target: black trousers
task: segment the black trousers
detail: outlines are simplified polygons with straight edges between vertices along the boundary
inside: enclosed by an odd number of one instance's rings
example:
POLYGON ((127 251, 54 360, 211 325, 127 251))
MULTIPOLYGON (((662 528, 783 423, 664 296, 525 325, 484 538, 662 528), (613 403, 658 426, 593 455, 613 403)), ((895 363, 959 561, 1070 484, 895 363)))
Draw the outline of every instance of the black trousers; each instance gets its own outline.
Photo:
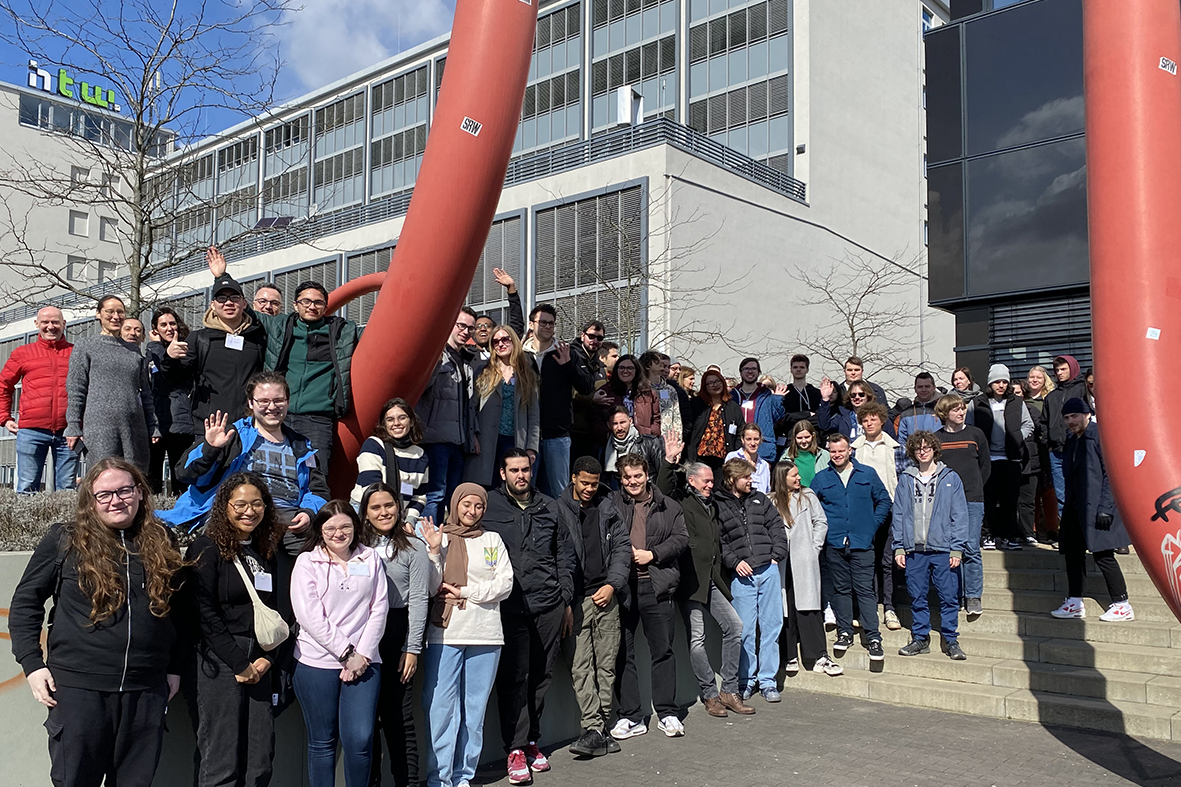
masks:
POLYGON ((289 413, 284 420, 287 425, 308 439, 310 446, 317 451, 316 460, 317 466, 327 474, 332 453, 335 429, 335 422, 332 416, 289 413))
MULTIPOLYGON (((200 758, 197 787, 265 787, 271 782, 275 744, 272 706, 272 682, 274 675, 270 669, 257 684, 238 684, 232 669, 211 652, 203 648, 198 653, 196 687, 198 717, 197 742, 200 758)), ((260 649, 251 650, 253 643, 249 637, 234 637, 252 658, 261 655, 260 649)))
POLYGON ((55 787, 98 787, 105 782, 112 787, 151 787, 160 757, 168 692, 167 684, 148 690, 124 692, 103 692, 60 686, 54 693, 57 705, 49 710, 45 726, 49 734, 50 777, 55 787))
POLYGON ((169 433, 163 435, 159 442, 150 444, 149 480, 151 489, 154 494, 160 494, 164 491, 165 459, 167 462, 168 476, 171 480, 172 494, 179 495, 187 489, 188 484, 176 480, 174 468, 183 461, 187 451, 194 444, 194 436, 190 434, 181 434, 169 433))
POLYGON ((530 742, 540 738, 540 719, 544 709, 545 696, 551 683, 565 609, 563 604, 536 615, 523 615, 501 612, 504 637, 496 681, 501 730, 506 752, 523 748, 530 742))
POLYGON ((896 611, 896 595, 900 601, 905 602, 905 572, 895 563, 892 546, 891 521, 888 517, 886 522, 877 532, 874 539, 875 559, 875 569, 874 580, 876 597, 880 597, 884 611, 896 611))
POLYGON ((381 735, 384 734, 392 774, 396 787, 408 787, 419 785, 419 753, 413 709, 413 682, 402 683, 399 665, 408 636, 408 609, 389 609, 385 631, 378 648, 384 665, 377 708, 378 727, 374 735, 370 787, 381 787, 382 755, 381 735))
POLYGON ((1033 538, 1035 530, 1035 519, 1038 496, 1039 476, 1035 474, 1025 474, 1021 476, 1017 505, 1017 532, 1020 539, 1033 538))
POLYGON ((620 718, 626 718, 633 722, 640 722, 644 716, 635 659, 635 641, 637 629, 642 621, 652 659, 651 676, 652 704, 659 718, 677 714, 676 694, 676 666, 673 651, 673 640, 675 629, 675 606, 672 598, 661 600, 657 598, 650 579, 632 578, 630 604, 621 613, 622 642, 617 662, 615 696, 620 718))
MULTIPOLYGON (((1068 578, 1068 596, 1073 597, 1083 597, 1087 548, 1084 534, 1073 511, 1065 510, 1061 521, 1059 537, 1059 548, 1065 560, 1068 578)), ((1104 578, 1112 603, 1126 601, 1128 597, 1126 582, 1113 550, 1101 550, 1092 553, 1097 566, 1104 578)))
POLYGON ((877 601, 873 586, 874 569, 876 561, 873 549, 857 550, 846 550, 828 545, 827 557, 833 590, 832 605, 840 633, 853 634, 853 602, 855 597, 858 605, 857 613, 865 642, 882 639, 878 627, 877 601))
POLYGON ((784 622, 782 658, 786 662, 797 658, 797 654, 801 654, 804 661, 811 662, 827 654, 822 610, 801 611, 797 609, 789 557, 786 561, 787 593, 787 603, 784 622))
POLYGON ((985 528, 994 539, 1015 539, 1019 537, 1019 527, 1017 523, 1017 508, 1022 478, 1020 462, 1009 460, 992 460, 990 477, 985 485, 985 528))

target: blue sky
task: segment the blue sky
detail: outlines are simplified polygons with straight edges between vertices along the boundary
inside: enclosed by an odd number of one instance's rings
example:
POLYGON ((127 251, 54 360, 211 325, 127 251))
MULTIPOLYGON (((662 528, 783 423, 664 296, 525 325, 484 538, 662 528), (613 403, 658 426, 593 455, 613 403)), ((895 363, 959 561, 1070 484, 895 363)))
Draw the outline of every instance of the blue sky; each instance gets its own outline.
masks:
MULTIPOLYGON (((435 37, 450 29, 455 0, 292 0, 299 10, 288 13, 274 33, 275 44, 285 64, 280 76, 277 94, 280 100, 295 98, 435 37)), ((26 83, 28 54, 18 48, 0 41, 0 80, 22 85, 26 83)), ((208 134, 223 129, 242 119, 224 111, 216 111, 202 118, 202 125, 208 134)), ((193 0, 179 0, 181 12, 198 4, 193 0)), ((224 0, 228 9, 245 3, 224 0)), ((102 11, 106 4, 100 0, 92 0, 102 11)), ((147 0, 155 9, 161 6, 153 0, 147 0)), ((110 3, 113 11, 118 5, 110 3)))

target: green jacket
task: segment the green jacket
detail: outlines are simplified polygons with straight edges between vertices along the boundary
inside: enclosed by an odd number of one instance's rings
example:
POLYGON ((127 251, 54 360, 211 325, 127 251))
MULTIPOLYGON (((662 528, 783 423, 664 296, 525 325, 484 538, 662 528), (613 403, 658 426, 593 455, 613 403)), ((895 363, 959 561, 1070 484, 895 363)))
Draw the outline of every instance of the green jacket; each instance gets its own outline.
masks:
MULTIPOLYGON (((315 384, 310 388, 290 369, 295 342, 296 324, 300 317, 295 313, 285 313, 273 316, 250 310, 252 315, 264 329, 267 337, 264 368, 284 374, 292 391, 291 413, 329 413, 338 418, 346 414, 352 405, 351 386, 351 361, 362 331, 354 322, 335 315, 324 317, 328 332, 328 341, 334 373, 332 386, 325 388, 315 384)), ((296 358, 306 359, 306 347, 296 349, 296 358)))

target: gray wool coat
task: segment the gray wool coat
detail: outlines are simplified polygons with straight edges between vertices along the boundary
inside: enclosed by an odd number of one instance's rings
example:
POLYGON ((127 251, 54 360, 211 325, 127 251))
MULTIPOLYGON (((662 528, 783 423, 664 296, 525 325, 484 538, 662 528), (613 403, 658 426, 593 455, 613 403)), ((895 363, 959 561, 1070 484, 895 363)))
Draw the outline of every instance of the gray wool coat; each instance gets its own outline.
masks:
MULTIPOLYGON (((792 501, 790 513, 794 522, 787 530, 789 545, 789 556, 796 607, 800 611, 817 611, 821 609, 821 581, 819 559, 820 552, 825 545, 828 525, 824 509, 814 493, 804 486, 792 501)), ((781 579, 786 592, 786 562, 780 562, 781 579)), ((786 615, 787 607, 785 603, 784 608, 786 615)))
MULTIPOLYGON (((464 481, 487 486, 496 470, 496 449, 502 406, 502 384, 498 384, 487 397, 479 395, 477 418, 480 447, 480 454, 469 453, 465 458, 464 481)), ((518 387, 515 398, 516 410, 514 421, 515 431, 514 447, 538 452, 540 439, 540 423, 539 396, 536 390, 530 401, 523 401, 518 387)), ((477 362, 473 377, 477 380, 487 362, 477 362)))

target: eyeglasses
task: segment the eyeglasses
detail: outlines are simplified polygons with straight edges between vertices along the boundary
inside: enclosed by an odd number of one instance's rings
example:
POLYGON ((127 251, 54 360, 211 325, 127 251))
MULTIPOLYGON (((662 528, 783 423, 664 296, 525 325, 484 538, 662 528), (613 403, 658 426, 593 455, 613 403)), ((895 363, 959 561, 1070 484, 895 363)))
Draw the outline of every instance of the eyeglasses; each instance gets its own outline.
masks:
POLYGON ((306 308, 326 308, 327 302, 323 300, 315 300, 306 298, 302 298, 295 301, 296 305, 306 308))
POLYGON ((497 337, 491 340, 493 345, 511 345, 512 343, 511 337, 503 336, 501 337, 497 337))
POLYGON ((556 325, 556 320, 544 320, 539 319, 535 322, 539 326, 545 326, 547 327, 556 325))
POLYGON ((277 300, 270 300, 259 297, 254 299, 254 304, 258 306, 264 306, 281 307, 281 301, 277 300))
POLYGON ((460 322, 456 322, 455 325, 456 329, 463 333, 469 333, 473 331, 476 325, 472 324, 468 324, 460 322))
POLYGON ((935 451, 934 447, 928 444, 924 444, 915 448, 915 454, 931 453, 935 451))
POLYGON ((139 487, 133 485, 111 490, 105 490, 93 492, 93 495, 97 503, 104 505, 111 503, 116 496, 121 500, 131 500, 139 487))
POLYGON ((280 398, 282 399, 266 400, 252 400, 257 409, 266 410, 272 407, 281 407, 287 404, 288 400, 287 398, 280 398))
POLYGON ((228 295, 218 295, 214 297, 214 301, 219 304, 224 304, 228 302, 240 303, 243 302, 242 296, 234 294, 230 294, 228 295))
POLYGON ((862 399, 867 398, 867 394, 860 392, 849 392, 849 399, 862 399))
POLYGON ((265 511, 265 502, 261 501, 243 502, 233 501, 229 503, 230 508, 236 513, 240 514, 244 513, 248 510, 253 510, 259 512, 265 511))
POLYGON ((340 534, 351 534, 354 530, 352 525, 335 528, 326 528, 322 530, 323 535, 330 536, 340 534))
POLYGON ((584 334, 586 338, 592 341, 601 341, 605 338, 605 334, 596 334, 587 332, 584 334))

